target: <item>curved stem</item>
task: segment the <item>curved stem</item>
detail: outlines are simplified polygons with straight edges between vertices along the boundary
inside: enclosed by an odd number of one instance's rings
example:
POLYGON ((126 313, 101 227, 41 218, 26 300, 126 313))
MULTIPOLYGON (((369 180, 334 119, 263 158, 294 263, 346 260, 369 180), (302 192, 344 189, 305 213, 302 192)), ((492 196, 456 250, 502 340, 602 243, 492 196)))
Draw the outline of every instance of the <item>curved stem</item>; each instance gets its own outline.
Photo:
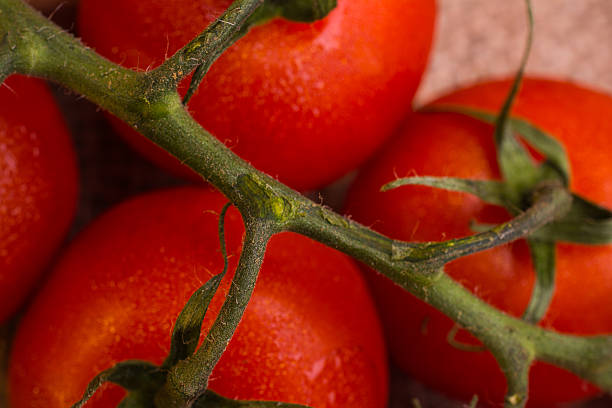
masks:
POLYGON ((419 281, 418 275, 436 269, 443 264, 466 254, 488 249, 496 245, 500 245, 525 236, 564 214, 569 207, 571 197, 561 188, 554 186, 542 186, 534 200, 534 205, 516 218, 489 231, 469 237, 435 243, 407 243, 391 239, 371 230, 301 196, 265 175, 252 173, 248 176, 238 175, 234 178, 237 190, 226 191, 223 183, 219 187, 227 194, 233 194, 240 201, 246 203, 258 196, 258 200, 277 202, 282 201, 284 208, 283 216, 279 216, 278 221, 284 223, 286 229, 300 233, 348 254, 383 272, 387 276, 396 282, 409 287, 412 281, 419 281), (238 181, 246 178, 253 180, 252 184, 265 193, 256 194, 252 186, 248 194, 244 194, 245 189, 240 189, 238 181), (409 277, 404 276, 409 271, 414 273, 409 277))
MULTIPOLYGON (((561 185, 551 185, 547 184, 542 186, 534 193, 532 206, 526 211, 509 221, 484 232, 467 237, 440 242, 424 243, 408 243, 387 238, 357 223, 348 220, 324 208, 315 206, 310 202, 300 202, 301 208, 296 212, 303 215, 288 227, 293 231, 301 233, 349 254, 378 270, 387 266, 424 272, 437 270, 446 263, 463 256, 504 244, 526 236, 547 224, 563 216, 570 208, 572 197, 561 185)), ((399 283, 401 277, 389 277, 399 283)))
POLYGON ((233 334, 241 319, 253 292, 265 251, 272 232, 269 224, 246 216, 245 221, 246 232, 243 247, 238 266, 228 293, 217 317, 200 348, 192 355, 186 359, 178 362, 174 367, 169 370, 166 383, 160 390, 155 398, 156 406, 162 408, 190 408, 206 392, 209 376, 232 338, 233 334))

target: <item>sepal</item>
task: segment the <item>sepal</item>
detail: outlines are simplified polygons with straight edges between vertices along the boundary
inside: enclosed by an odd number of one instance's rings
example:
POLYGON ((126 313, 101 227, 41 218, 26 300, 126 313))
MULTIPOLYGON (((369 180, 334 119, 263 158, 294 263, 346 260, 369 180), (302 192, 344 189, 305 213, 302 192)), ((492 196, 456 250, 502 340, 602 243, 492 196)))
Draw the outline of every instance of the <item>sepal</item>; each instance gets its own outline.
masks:
POLYGON ((572 205, 569 211, 563 218, 548 225, 537 231, 532 237, 547 241, 559 241, 583 244, 599 245, 612 244, 612 212, 607 209, 589 201, 576 194, 572 194, 573 199, 572 205))
POLYGON ((132 391, 136 392, 148 389, 153 389, 163 383, 165 376, 161 369, 157 366, 149 362, 134 360, 128 360, 116 364, 115 366, 103 371, 94 378, 88 385, 81 400, 74 404, 71 408, 82 408, 101 386, 108 382, 116 384, 131 392, 132 391))
POLYGON ((427 186, 450 191, 464 192, 473 195, 490 204, 506 207, 507 188, 504 182, 491 180, 477 180, 447 177, 432 177, 426 176, 424 177, 410 177, 397 179, 382 186, 380 191, 388 191, 406 185, 416 185, 427 186))
POLYGON ((536 324, 543 318, 548 309, 554 293, 555 281, 556 245, 552 242, 541 241, 531 238, 528 241, 529 248, 536 277, 530 300, 524 313, 522 319, 530 323, 536 324))
POLYGON ((218 230, 221 251, 224 261, 224 267, 222 272, 212 277, 203 285, 194 292, 180 313, 174 326, 171 341, 170 351, 161 368, 168 369, 174 366, 180 361, 185 359, 192 355, 196 350, 198 345, 203 321, 208 310, 209 305, 217 291, 223 278, 228 270, 228 258, 225 239, 225 229, 224 224, 225 216, 232 203, 227 203, 222 209, 219 217, 218 230))
POLYGON ((274 18, 281 17, 293 21, 306 23, 310 23, 321 19, 325 17, 336 7, 337 0, 265 0, 264 4, 251 16, 247 22, 247 26, 250 26, 262 24, 274 18))
MULTIPOLYGON (((566 186, 569 185, 571 174, 571 169, 568 157, 564 147, 560 142, 542 129, 536 126, 527 120, 519 117, 509 117, 508 122, 513 132, 519 134, 522 139, 536 151, 545 157, 547 163, 556 170, 566 186)), ((495 124, 497 118, 497 114, 484 110, 456 105, 447 104, 429 108, 428 111, 439 112, 449 112, 461 114, 489 124, 495 124)))

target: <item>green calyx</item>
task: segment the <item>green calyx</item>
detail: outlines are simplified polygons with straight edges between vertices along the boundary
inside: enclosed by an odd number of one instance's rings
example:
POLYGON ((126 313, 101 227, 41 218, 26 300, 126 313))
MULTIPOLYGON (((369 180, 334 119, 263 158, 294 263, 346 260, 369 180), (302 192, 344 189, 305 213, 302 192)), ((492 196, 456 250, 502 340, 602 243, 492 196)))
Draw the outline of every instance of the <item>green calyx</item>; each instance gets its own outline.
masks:
POLYGON ((544 227, 535 233, 533 237, 545 241, 559 241, 595 245, 603 245, 612 243, 612 212, 575 194, 574 193, 572 206, 566 216, 559 220, 544 227))
MULTIPOLYGON (((503 181, 462 179, 431 177, 415 177, 396 180, 383 186, 384 191, 403 185, 425 185, 449 190, 469 193, 490 204, 502 206, 514 215, 527 208, 533 199, 532 194, 540 186, 546 184, 560 184, 569 189, 571 174, 569 161, 562 145, 550 135, 524 119, 511 117, 506 124, 508 136, 512 139, 504 144, 505 148, 499 156, 500 167, 502 171, 503 181), (545 157, 545 161, 537 165, 522 144, 518 142, 517 133, 519 137, 545 157)), ((585 244, 600 245, 612 243, 612 211, 600 206, 577 194, 571 193, 573 200, 570 210, 561 218, 550 223, 531 236, 541 241, 552 242, 558 241, 585 244)), ((443 111, 463 114, 490 124, 495 123, 495 115, 489 112, 464 107, 446 106, 435 108, 437 112, 443 111)))
POLYGON ((307 23, 313 22, 321 19, 325 17, 336 7, 337 0, 265 0, 263 6, 256 11, 247 22, 249 26, 262 24, 274 18, 280 17, 293 21, 307 23))
MULTIPOLYGON (((523 213, 535 200, 535 196, 544 186, 559 186, 569 190, 571 175, 570 163, 564 147, 553 137, 527 120, 511 116, 511 110, 520 88, 533 37, 533 16, 530 2, 526 1, 529 24, 528 38, 521 64, 505 101, 498 114, 464 106, 437 106, 428 110, 458 113, 495 126, 494 137, 502 180, 498 181, 431 177, 413 177, 396 180, 382 187, 384 191, 404 185, 423 185, 455 191, 465 192, 476 196, 488 203, 504 207, 513 215, 523 213), (546 159, 541 163, 536 163, 520 139, 541 154, 546 159)), ((536 279, 530 301, 523 315, 523 320, 535 324, 545 316, 554 293, 555 277, 556 242, 560 241, 587 244, 612 244, 612 212, 568 191, 571 196, 571 204, 566 212, 530 235, 527 240, 532 258, 536 279)))
POLYGON ((103 384, 108 382, 116 384, 128 391, 128 395, 120 405, 123 407, 135 407, 135 400, 152 403, 153 399, 153 394, 164 382, 165 376, 160 367, 145 361, 132 360, 121 362, 97 375, 89 384, 81 400, 74 404, 71 408, 82 408, 87 402, 103 384), (149 394, 150 398, 146 398, 145 394, 149 394))
MULTIPOLYGON (((435 107, 436 112, 444 111, 463 114, 483 122, 496 125, 495 137, 502 180, 474 180, 444 177, 414 177, 397 179, 383 186, 381 190, 385 191, 405 185, 422 185, 454 191, 469 193, 490 204, 504 207, 512 214, 516 215, 526 210, 534 200, 534 196, 543 186, 554 185, 568 189, 571 178, 570 166, 565 150, 561 144, 549 134, 526 120, 507 115, 505 121, 499 121, 499 117, 490 112, 458 106, 435 107), (519 139, 519 137, 546 158, 542 163, 536 163, 519 139)), ((554 292, 555 262, 555 245, 557 241, 598 245, 612 243, 612 212, 576 194, 571 193, 572 201, 568 211, 562 216, 546 225, 529 236, 528 242, 536 276, 536 281, 530 302, 523 316, 523 320, 536 324, 546 313, 554 292)), ((509 97, 515 98, 515 90, 509 97)))

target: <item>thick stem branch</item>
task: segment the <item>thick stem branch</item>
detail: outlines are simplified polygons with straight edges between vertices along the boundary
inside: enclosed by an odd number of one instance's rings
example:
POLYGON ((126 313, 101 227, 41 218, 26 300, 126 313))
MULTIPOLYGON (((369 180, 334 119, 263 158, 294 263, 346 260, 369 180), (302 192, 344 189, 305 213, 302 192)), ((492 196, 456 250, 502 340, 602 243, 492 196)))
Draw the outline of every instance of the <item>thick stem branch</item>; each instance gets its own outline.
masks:
POLYGON ((206 392, 209 376, 232 338, 233 334, 241 319, 253 292, 259 271, 272 230, 267 222, 246 217, 245 221, 246 233, 242 251, 237 269, 232 281, 229 291, 218 315, 207 335, 202 345, 195 354, 180 362, 170 369, 165 385, 158 393, 156 397, 156 406, 162 408, 190 408, 206 392))
POLYGON ((505 408, 521 408, 525 407, 528 400, 529 380, 529 373, 530 367, 533 361, 533 351, 525 347, 521 347, 511 352, 497 353, 496 356, 498 362, 504 373, 507 383, 507 389, 504 404, 505 408))

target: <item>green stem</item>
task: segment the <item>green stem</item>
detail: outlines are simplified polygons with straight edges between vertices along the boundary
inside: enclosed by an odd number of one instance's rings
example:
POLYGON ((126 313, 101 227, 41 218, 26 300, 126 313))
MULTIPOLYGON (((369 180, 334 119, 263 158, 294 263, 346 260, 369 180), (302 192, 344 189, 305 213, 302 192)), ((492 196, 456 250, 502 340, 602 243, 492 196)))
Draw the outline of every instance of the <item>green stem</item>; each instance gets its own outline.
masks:
POLYGON ((507 389, 504 404, 505 408, 521 408, 525 407, 528 400, 529 378, 529 371, 534 359, 534 352, 528 347, 519 347, 514 348, 511 352, 505 350, 501 352, 496 353, 495 356, 504 374, 507 381, 507 389))
POLYGON ((531 361, 532 358, 565 368, 598 385, 605 390, 612 390, 612 336, 607 335, 595 336, 578 336, 563 334, 538 327, 503 313, 474 296, 466 289, 443 272, 428 277, 421 286, 411 292, 444 313, 479 338, 496 357, 505 372, 515 371, 524 369, 525 361, 531 361))
POLYGON ((8 41, 8 35, 5 35, 3 39, 0 42, 0 85, 4 82, 6 78, 15 72, 14 65, 14 57, 10 45, 8 41))
MULTIPOLYGON (((237 274, 229 296, 203 347, 191 359, 185 360, 169 373, 170 381, 158 396, 160 402, 170 401, 167 406, 188 406, 204 392, 209 374, 230 339, 250 295, 270 234, 289 229, 301 233, 338 249, 374 267, 392 280, 441 311, 474 334, 491 350, 508 376, 511 394, 526 395, 525 376, 532 358, 564 367, 607 390, 612 390, 612 336, 582 337, 563 335, 531 325, 506 315, 483 302, 437 268, 451 259, 524 236, 563 213, 567 200, 557 187, 544 188, 534 200, 534 207, 496 230, 464 239, 432 244, 405 243, 393 240, 346 219, 310 201, 247 164, 197 124, 184 108, 176 89, 170 87, 174 82, 160 80, 161 71, 176 72, 181 68, 186 72, 207 61, 185 59, 188 46, 170 63, 163 68, 147 73, 137 73, 114 64, 86 48, 78 41, 17 0, 0 0, 0 35, 10 44, 9 53, 0 54, 3 73, 14 71, 50 79, 84 95, 95 103, 124 120, 200 174, 223 192, 239 209, 247 221, 247 237, 237 274)), ((207 44, 217 50, 199 56, 214 55, 227 44, 227 38, 218 37, 218 42, 207 44)), ((243 4, 256 5, 253 0, 243 4)))
MULTIPOLYGON (((160 84, 163 89, 175 89, 181 80, 188 76, 194 69, 198 68, 199 74, 195 80, 196 86, 212 64, 224 50, 234 43, 244 33, 242 29, 246 21, 264 1, 260 0, 235 0, 220 18, 216 20, 204 31, 157 68, 148 74, 155 82, 160 84)), ((191 94, 196 90, 190 87, 191 94)))
POLYGON ((511 220, 487 231, 467 237, 440 242, 424 243, 408 243, 390 239, 370 230, 362 225, 348 220, 324 208, 314 205, 309 201, 300 201, 301 206, 296 212, 302 216, 288 227, 294 231, 308 236, 344 252, 382 272, 394 281, 408 289, 413 281, 419 282, 418 274, 435 271, 451 260, 509 242, 528 235, 543 226, 561 217, 570 209, 571 197, 560 185, 543 185, 534 193, 532 206, 524 212, 511 220))
POLYGON ((245 221, 246 233, 242 251, 237 269, 222 307, 203 343, 196 353, 181 361, 169 370, 167 380, 155 398, 156 406, 160 408, 190 408, 206 392, 209 376, 232 338, 234 332, 240 321, 252 294, 267 245, 273 231, 268 223, 246 217, 245 221))

